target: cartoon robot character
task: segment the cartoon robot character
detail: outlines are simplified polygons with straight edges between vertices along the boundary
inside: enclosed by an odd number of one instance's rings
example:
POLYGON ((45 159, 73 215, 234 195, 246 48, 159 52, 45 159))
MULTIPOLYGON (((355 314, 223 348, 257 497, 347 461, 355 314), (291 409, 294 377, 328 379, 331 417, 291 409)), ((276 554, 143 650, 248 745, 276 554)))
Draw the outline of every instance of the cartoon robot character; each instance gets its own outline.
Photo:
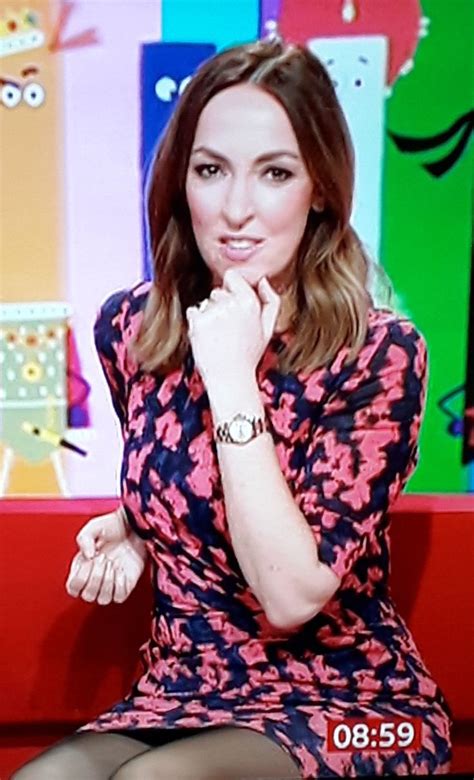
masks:
POLYGON ((59 449, 63 447, 82 455, 86 453, 64 437, 68 423, 68 356, 67 352, 69 307, 65 304, 43 303, 4 304, 0 305, 0 408, 1 416, 0 439, 3 455, 0 470, 0 496, 9 492, 10 480, 16 461, 21 465, 22 461, 32 465, 49 460, 53 466, 60 492, 66 496, 68 492, 59 449))
POLYGON ((77 369, 78 355, 72 349, 74 337, 68 321, 69 308, 66 304, 46 302, 62 298, 63 261, 60 237, 63 193, 58 172, 62 166, 58 129, 60 117, 57 96, 61 81, 55 53, 99 42, 95 30, 90 29, 68 36, 66 32, 75 3, 33 2, 29 8, 13 0, 0 10, 0 112, 2 127, 2 173, 10 185, 4 190, 2 200, 2 283, 0 366, 2 380, 0 403, 2 418, 0 434, 0 493, 17 494, 68 493, 61 454, 65 448, 80 454, 66 432, 68 425, 88 424, 86 400, 89 388, 77 369), (31 273, 32 267, 41 268, 41 273, 31 273), (27 186, 18 186, 18 182, 27 182, 27 186))
POLYGON ((354 206, 352 221, 372 257, 378 261, 380 248, 382 173, 383 169, 385 100, 398 76, 409 72, 413 66, 413 58, 420 37, 426 36, 428 20, 422 16, 418 0, 404 0, 394 3, 377 0, 279 0, 265 0, 263 27, 267 34, 274 35, 278 30, 285 40, 304 44, 324 62, 331 76, 347 119, 354 143, 356 160, 356 172, 354 206))

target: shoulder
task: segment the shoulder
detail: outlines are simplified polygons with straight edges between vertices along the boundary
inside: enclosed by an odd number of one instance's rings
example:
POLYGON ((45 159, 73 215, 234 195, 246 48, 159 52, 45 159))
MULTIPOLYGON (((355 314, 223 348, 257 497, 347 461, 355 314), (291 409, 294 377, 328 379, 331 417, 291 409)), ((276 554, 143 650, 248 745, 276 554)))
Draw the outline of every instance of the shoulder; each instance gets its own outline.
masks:
POLYGON ((97 319, 111 323, 115 323, 119 320, 126 320, 143 311, 152 282, 141 282, 129 289, 123 289, 110 294, 100 306, 97 319))
POLYGON ((423 339, 423 336, 415 324, 406 316, 398 313, 391 309, 385 308, 370 308, 368 314, 368 336, 370 337, 375 335, 387 337, 414 339, 423 339))
POLYGON ((410 319, 389 309, 369 309, 368 325, 365 343, 354 361, 344 366, 341 371, 343 383, 347 389, 387 375, 397 377, 399 382, 410 382, 410 377, 415 377, 419 380, 423 380, 426 374, 428 357, 425 337, 410 319))
POLYGON ((96 347, 100 354, 113 358, 112 353, 127 347, 130 342, 138 333, 143 318, 143 314, 147 299, 152 282, 141 282, 131 288, 114 292, 106 298, 99 309, 94 326, 94 336, 96 347))
POLYGON ((142 282, 129 289, 117 291, 108 296, 100 307, 94 327, 96 335, 108 331, 108 335, 116 339, 126 337, 128 329, 133 325, 137 328, 143 317, 143 312, 152 282, 142 282))
POLYGON ((406 363, 407 359, 413 359, 417 356, 423 357, 426 361, 427 354, 426 339, 417 326, 407 317, 389 309, 369 309, 368 326, 366 342, 360 353, 358 363, 364 364, 368 358, 375 361, 381 368, 390 362, 395 368, 398 362, 406 363))
POLYGON ((316 370, 310 377, 305 377, 305 397, 328 401, 336 397, 347 396, 355 391, 387 388, 391 385, 410 386, 420 392, 427 376, 427 350, 424 336, 410 319, 391 310, 371 308, 368 313, 367 331, 364 343, 355 358, 349 360, 349 348, 345 346, 340 349, 332 361, 324 367, 316 370))

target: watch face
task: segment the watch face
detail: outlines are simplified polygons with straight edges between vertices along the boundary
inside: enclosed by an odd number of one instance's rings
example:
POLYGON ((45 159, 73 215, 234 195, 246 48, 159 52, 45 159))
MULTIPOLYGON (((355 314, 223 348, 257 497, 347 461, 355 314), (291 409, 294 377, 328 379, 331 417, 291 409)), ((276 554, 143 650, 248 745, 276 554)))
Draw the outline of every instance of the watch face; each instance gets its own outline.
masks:
POLYGON ((229 426, 229 432, 232 439, 237 442, 241 443, 245 443, 251 439, 252 437, 253 430, 251 422, 243 418, 239 418, 232 421, 229 426))

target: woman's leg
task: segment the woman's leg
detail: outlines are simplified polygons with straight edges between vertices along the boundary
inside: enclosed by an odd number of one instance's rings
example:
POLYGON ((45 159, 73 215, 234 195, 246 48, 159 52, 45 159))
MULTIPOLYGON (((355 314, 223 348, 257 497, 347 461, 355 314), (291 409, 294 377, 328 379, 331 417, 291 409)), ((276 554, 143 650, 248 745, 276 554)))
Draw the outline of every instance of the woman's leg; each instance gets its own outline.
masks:
POLYGON ((149 745, 121 734, 107 733, 83 732, 66 738, 26 764, 14 773, 11 780, 106 780, 125 762, 149 750, 149 745))
POLYGON ((126 762, 112 776, 112 780, 194 780, 264 780, 301 780, 301 775, 295 763, 285 751, 276 742, 262 734, 244 727, 220 727, 207 729, 201 734, 182 738, 178 741, 154 748, 126 762))

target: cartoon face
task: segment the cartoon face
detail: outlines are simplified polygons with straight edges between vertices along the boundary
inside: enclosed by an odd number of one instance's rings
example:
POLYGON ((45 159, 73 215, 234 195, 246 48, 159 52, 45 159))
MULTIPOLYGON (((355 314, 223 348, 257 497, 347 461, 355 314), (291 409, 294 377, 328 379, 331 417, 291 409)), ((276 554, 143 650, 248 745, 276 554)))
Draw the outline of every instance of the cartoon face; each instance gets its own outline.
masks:
MULTIPOLYGON (((201 63, 213 55, 216 47, 211 44, 158 42, 143 44, 141 54, 141 71, 140 75, 141 91, 141 129, 142 137, 141 152, 142 156, 141 161, 143 181, 144 182, 158 141, 170 118, 180 96, 186 87, 192 75, 201 63)), ((151 277, 151 261, 145 241, 144 248, 144 272, 146 279, 151 277)))
POLYGON ((39 73, 39 69, 35 66, 22 68, 20 76, 26 80, 22 83, 12 78, 6 77, 0 77, 0 102, 5 108, 9 109, 16 108, 23 101, 29 108, 38 108, 43 105, 46 95, 45 89, 35 78, 39 73))
POLYGON ((365 36, 351 37, 347 36, 335 38, 314 38, 308 41, 308 47, 325 65, 331 77, 340 101, 344 108, 348 111, 353 107, 363 114, 375 100, 379 100, 383 97, 385 82, 387 41, 383 36, 365 36))
POLYGON ((347 36, 343 37, 313 38, 308 43, 308 47, 325 65, 332 80, 348 123, 355 151, 356 162, 353 222, 366 247, 374 257, 378 256, 380 236, 381 202, 380 198, 383 154, 383 136, 387 57, 387 39, 382 36, 347 36))
MULTIPOLYGON (((300 0, 281 0, 281 11, 279 17, 279 31, 284 39, 307 45, 311 39, 340 38, 354 37, 360 42, 369 37, 383 37, 388 41, 387 62, 384 75, 386 85, 392 85, 398 76, 411 67, 419 38, 426 35, 428 20, 421 16, 420 0, 399 0, 392 2, 377 0, 300 0)), ((268 19, 274 0, 264 0, 268 19)))

